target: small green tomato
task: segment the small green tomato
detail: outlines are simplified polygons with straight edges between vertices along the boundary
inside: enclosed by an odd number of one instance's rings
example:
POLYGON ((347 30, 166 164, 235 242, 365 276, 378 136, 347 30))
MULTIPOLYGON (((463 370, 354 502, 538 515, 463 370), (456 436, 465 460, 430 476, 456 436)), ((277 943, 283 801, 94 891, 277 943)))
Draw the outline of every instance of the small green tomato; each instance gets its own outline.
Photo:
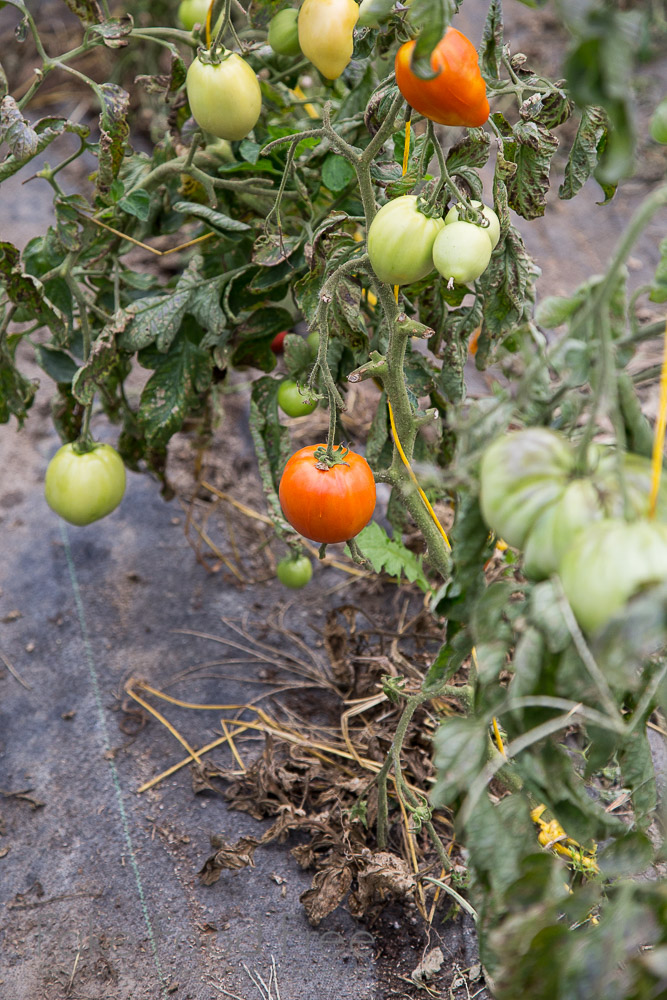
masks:
POLYGON ((484 229, 471 223, 460 221, 456 221, 444 226, 438 234, 433 245, 433 261, 436 268, 443 277, 458 284, 466 284, 479 278, 486 269, 490 261, 492 249, 491 242, 484 229))
POLYGON ((316 408, 317 404, 316 400, 311 401, 309 398, 301 393, 297 384, 294 380, 287 379, 282 382, 278 390, 277 397, 277 401, 280 408, 287 416, 294 417, 298 417, 305 416, 313 412, 316 408))
MULTIPOLYGON (((481 214, 487 219, 489 223, 488 227, 481 227, 491 241, 492 249, 498 244, 500 237, 500 223, 497 215, 491 207, 484 205, 479 201, 473 200, 470 204, 475 208, 481 210, 481 214)), ((460 220, 459 205, 455 204, 449 210, 445 216, 445 224, 447 225, 460 220)))
POLYGON ((304 555, 297 556, 287 556, 278 563, 276 569, 277 576, 280 581, 284 585, 293 589, 299 589, 307 585, 312 576, 312 565, 310 559, 304 555))

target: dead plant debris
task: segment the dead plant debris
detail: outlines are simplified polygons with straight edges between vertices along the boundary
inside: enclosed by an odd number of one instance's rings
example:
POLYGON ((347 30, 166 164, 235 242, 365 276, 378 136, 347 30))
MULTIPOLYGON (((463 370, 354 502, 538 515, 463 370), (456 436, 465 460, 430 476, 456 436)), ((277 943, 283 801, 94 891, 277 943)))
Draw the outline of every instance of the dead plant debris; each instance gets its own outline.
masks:
MULTIPOLYGON (((253 866, 255 850, 274 841, 291 843, 291 854, 302 868, 314 871, 311 886, 300 897, 310 923, 316 926, 343 902, 354 916, 373 923, 390 900, 416 905, 424 920, 430 922, 438 905, 451 905, 451 898, 426 879, 433 874, 448 878, 424 830, 399 799, 390 774, 387 845, 378 845, 375 825, 378 813, 377 776, 389 754, 403 704, 385 693, 385 679, 400 680, 406 693, 416 690, 442 639, 434 622, 415 602, 403 596, 397 632, 353 605, 343 605, 328 613, 321 635, 322 652, 286 628, 282 617, 268 624, 228 622, 232 636, 200 636, 244 653, 246 663, 256 662, 258 679, 270 664, 270 687, 265 694, 246 705, 212 705, 176 698, 137 680, 129 681, 125 691, 166 726, 191 755, 139 789, 151 787, 183 765, 190 764, 194 794, 220 794, 231 808, 271 823, 263 833, 229 842, 223 833, 212 837, 212 851, 198 874, 203 884, 212 885, 227 872, 253 866), (220 738, 198 751, 146 700, 149 696, 194 710, 226 710, 220 738), (210 758, 210 751, 226 743, 231 748, 234 766, 225 766, 210 758), (261 751, 252 755, 251 744, 262 739, 261 751), (290 684, 288 674, 296 674, 301 684, 290 684)), ((458 710, 454 698, 419 707, 411 720, 402 751, 403 778, 418 801, 425 801, 434 776, 430 743, 441 716, 458 710)), ((457 859, 448 815, 441 811, 432 818, 455 863, 457 859)), ((196 682, 193 671, 179 673, 179 684, 196 682)))

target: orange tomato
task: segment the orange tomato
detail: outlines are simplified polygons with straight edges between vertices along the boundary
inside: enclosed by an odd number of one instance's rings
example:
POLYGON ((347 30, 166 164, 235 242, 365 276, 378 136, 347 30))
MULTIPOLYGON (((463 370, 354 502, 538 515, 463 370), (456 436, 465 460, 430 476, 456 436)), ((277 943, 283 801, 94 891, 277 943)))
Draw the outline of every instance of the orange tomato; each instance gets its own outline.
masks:
POLYGON ((326 444, 306 446, 293 454, 287 463, 279 485, 279 497, 283 512, 289 523, 303 536, 318 543, 333 543, 346 541, 357 535, 371 519, 376 503, 375 481, 369 465, 362 456, 352 451, 342 455, 342 461, 328 468, 325 463, 318 461, 315 452, 317 448, 326 449, 326 444))
POLYGON ((477 52, 470 40, 456 29, 449 27, 431 55, 431 68, 439 74, 431 80, 420 79, 411 68, 411 56, 416 43, 412 40, 402 45, 397 52, 395 60, 396 81, 400 91, 411 106, 419 113, 439 124, 454 126, 479 127, 489 118, 490 109, 486 94, 486 86, 480 72, 477 52))

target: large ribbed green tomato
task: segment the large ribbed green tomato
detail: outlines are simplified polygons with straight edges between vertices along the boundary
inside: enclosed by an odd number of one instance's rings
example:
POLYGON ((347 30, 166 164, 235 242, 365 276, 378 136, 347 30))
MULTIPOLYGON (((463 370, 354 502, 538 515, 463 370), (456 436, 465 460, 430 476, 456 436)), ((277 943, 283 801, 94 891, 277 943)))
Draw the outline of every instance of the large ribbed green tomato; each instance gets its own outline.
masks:
POLYGON ((491 258, 492 244, 485 228, 465 221, 453 221, 447 225, 437 234, 432 250, 434 266, 444 278, 459 284, 466 284, 477 279, 486 269, 491 258))
POLYGON ((565 594, 580 625, 588 632, 594 632, 608 622, 612 616, 622 610, 627 601, 644 586, 667 581, 667 525, 641 520, 631 523, 614 519, 606 519, 595 523, 579 534, 562 559, 559 570, 565 594))
POLYGON ((279 486, 279 498, 286 519, 302 536, 319 543, 333 543, 346 541, 356 536, 368 523, 373 515, 376 499, 375 481, 369 465, 361 455, 349 450, 341 455, 342 461, 329 468, 315 455, 316 449, 327 449, 325 444, 305 446, 290 457, 286 465, 279 486))
MULTIPOLYGON (((624 509, 625 500, 618 479, 617 454, 613 448, 594 445, 589 448, 585 468, 577 469, 577 454, 573 444, 556 432, 546 428, 535 427, 506 434, 495 440, 484 452, 480 472, 480 502, 483 515, 490 528, 510 545, 524 549, 524 571, 533 579, 542 579, 556 572, 563 555, 578 534, 597 520, 627 516, 631 520, 645 518, 648 512, 652 473, 651 462, 644 457, 629 453, 623 454, 622 467, 629 510, 624 509)), ((667 523, 667 487, 658 494, 657 519, 667 523)))
POLYGON ((45 480, 45 495, 47 503, 57 514, 70 523, 80 526, 86 525, 107 515, 118 506, 124 494, 126 481, 124 464, 116 450, 108 444, 96 444, 91 451, 79 454, 71 443, 61 446, 48 465, 45 480))
POLYGON ((298 14, 298 39, 301 50, 326 79, 335 80, 341 75, 351 60, 354 45, 353 32, 359 16, 359 7, 355 0, 304 0, 298 14))
POLYGON ((406 195, 394 199, 383 206, 375 216, 368 231, 367 244, 370 261, 379 280, 393 285, 410 284, 427 276, 433 269, 433 246, 437 236, 444 229, 444 221, 441 217, 431 218, 420 212, 417 195, 406 195))
POLYGON ((221 62, 217 64, 203 62, 198 56, 189 67, 186 79, 187 96, 191 111, 198 125, 206 131, 222 139, 239 140, 247 136, 254 127, 259 117, 261 109, 261 93, 257 76, 249 65, 237 53, 223 52, 221 62))

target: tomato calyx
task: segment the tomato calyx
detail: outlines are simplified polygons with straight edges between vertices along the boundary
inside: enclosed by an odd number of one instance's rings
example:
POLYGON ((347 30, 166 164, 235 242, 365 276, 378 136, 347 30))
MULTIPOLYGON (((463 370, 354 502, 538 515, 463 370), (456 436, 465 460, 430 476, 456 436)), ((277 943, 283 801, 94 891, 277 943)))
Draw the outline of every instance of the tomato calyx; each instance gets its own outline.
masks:
POLYGON ((416 208, 418 212, 427 218, 442 218, 442 213, 436 206, 431 204, 427 199, 420 195, 417 197, 416 208))
POLYGON ((216 48, 206 49, 200 48, 197 52, 197 59, 204 64, 217 66, 221 64, 231 57, 234 53, 230 50, 225 49, 222 45, 216 48))
POLYGON ((342 442, 338 447, 329 452, 326 446, 318 446, 315 450, 313 454, 316 460, 316 467, 322 471, 327 471, 337 465, 350 465, 345 460, 350 450, 342 442))

